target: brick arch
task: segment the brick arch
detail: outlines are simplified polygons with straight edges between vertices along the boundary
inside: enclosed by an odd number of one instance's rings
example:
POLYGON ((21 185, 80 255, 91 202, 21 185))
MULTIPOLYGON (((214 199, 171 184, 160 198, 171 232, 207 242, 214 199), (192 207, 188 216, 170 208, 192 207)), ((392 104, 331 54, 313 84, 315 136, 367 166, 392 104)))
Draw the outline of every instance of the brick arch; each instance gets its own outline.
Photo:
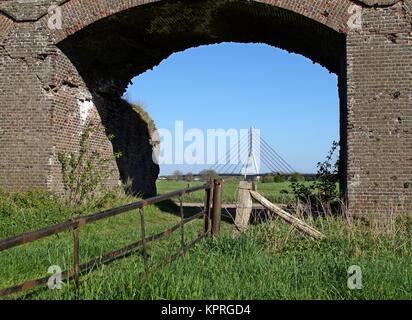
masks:
MULTIPOLYGON (((168 34, 179 33, 172 30, 179 29, 185 24, 189 27, 192 19, 192 28, 197 29, 197 24, 207 23, 202 15, 204 11, 215 15, 217 10, 223 12, 221 17, 216 17, 213 28, 220 28, 217 35, 208 30, 194 31, 203 34, 199 39, 189 40, 185 43, 170 49, 152 62, 133 70, 134 75, 151 68, 172 53, 203 44, 219 43, 225 41, 248 42, 262 42, 303 55, 324 66, 334 73, 341 73, 341 69, 344 41, 344 37, 348 31, 349 7, 358 0, 256 0, 252 1, 238 0, 198 0, 194 1, 180 0, 121 0, 117 1, 105 0, 88 1, 80 0, 70 0, 61 4, 63 19, 63 28, 52 31, 51 36, 57 45, 69 43, 71 38, 93 38, 90 33, 99 32, 99 25, 109 31, 125 21, 129 15, 152 10, 157 13, 152 14, 153 21, 141 27, 152 29, 156 26, 160 28, 168 28, 168 34), (243 19, 254 18, 253 29, 262 19, 273 20, 265 24, 271 24, 272 28, 271 32, 278 35, 259 35, 251 36, 253 32, 247 26, 249 21, 233 30, 236 18, 230 19, 233 10, 243 8, 247 13, 239 13, 243 19), (281 20, 280 24, 275 24, 276 20, 281 20)), ((42 26, 46 26, 49 15, 44 15, 41 21, 42 26)), ((142 24, 138 17, 131 25, 142 24)), ((141 33, 142 37, 151 37, 154 35, 141 33)), ((79 46, 77 50, 81 52, 79 46)))
MULTIPOLYGON (((124 89, 131 78, 155 66, 171 54, 191 47, 229 41, 249 43, 261 42, 303 55, 324 66, 334 73, 341 74, 345 51, 345 35, 347 31, 348 8, 353 2, 348 0, 270 0, 246 1, 242 0, 152 1, 118 1, 100 0, 91 2, 74 0, 62 4, 63 28, 52 33, 55 42, 80 71, 93 64, 93 72, 86 72, 88 77, 95 72, 97 64, 110 75, 107 81, 111 83, 118 82, 114 87, 124 89)), ((46 14, 41 22, 45 24, 48 18, 46 14)))
MULTIPOLYGON (((100 20, 117 14, 118 13, 134 8, 147 5, 155 5, 164 2, 163 0, 119 0, 114 2, 110 0, 91 0, 87 1, 81 0, 69 0, 61 5, 64 16, 64 25, 62 30, 55 30, 54 35, 56 42, 60 42, 67 37, 92 24, 100 20)), ((355 3, 364 4, 357 0, 253 0, 253 2, 264 4, 280 8, 296 13, 320 23, 338 32, 348 33, 348 29, 347 22, 349 17, 348 8, 355 3)), ((42 19, 47 20, 49 16, 45 15, 42 19)))
MULTIPOLYGON (((119 118, 131 118, 132 114, 128 112, 121 97, 133 77, 153 67, 173 53, 201 45, 232 41, 246 43, 265 43, 301 54, 321 64, 338 75, 343 82, 345 74, 345 42, 348 14, 348 7, 354 2, 343 0, 323 0, 253 1, 231 0, 163 1, 114 1, 99 0, 95 2, 72 0, 62 5, 63 29, 54 31, 52 35, 60 51, 56 62, 57 88, 69 86, 70 94, 65 90, 59 90, 55 105, 59 105, 58 110, 76 109, 79 92, 93 102, 102 121, 102 127, 111 134, 123 138, 113 142, 115 151, 133 150, 145 159, 151 159, 150 149, 145 142, 144 150, 150 150, 143 155, 140 151, 142 147, 133 143, 131 138, 124 134, 124 127, 133 127, 132 122, 125 125, 119 125, 119 118), (130 144, 125 145, 129 138, 130 144)), ((157 174, 152 163, 124 156, 119 162, 119 171, 124 180, 137 167, 148 167, 151 173, 143 179, 150 181, 157 174)), ((346 102, 344 87, 341 83, 342 107, 344 118, 346 102)), ((143 180, 141 174, 135 173, 135 181, 143 180)), ((46 24, 46 15, 40 23, 46 24)), ((346 137, 346 128, 342 127, 342 131, 346 137)), ((137 191, 142 190, 141 186, 136 186, 137 191)), ((346 149, 341 149, 345 156, 346 149)))

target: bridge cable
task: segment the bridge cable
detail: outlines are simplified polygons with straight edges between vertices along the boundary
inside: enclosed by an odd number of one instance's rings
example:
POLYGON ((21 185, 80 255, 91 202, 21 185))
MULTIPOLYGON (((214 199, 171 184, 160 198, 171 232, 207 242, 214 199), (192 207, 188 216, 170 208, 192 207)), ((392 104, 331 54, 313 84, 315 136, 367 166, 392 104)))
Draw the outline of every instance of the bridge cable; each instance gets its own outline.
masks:
POLYGON ((281 162, 275 158, 273 156, 270 152, 265 145, 262 144, 262 154, 266 156, 271 162, 275 168, 279 171, 283 173, 289 173, 290 170, 281 162))
POLYGON ((297 171, 285 160, 268 144, 262 137, 261 140, 262 141, 264 145, 266 145, 269 149, 274 155, 276 157, 290 169, 292 173, 297 171))
MULTIPOLYGON (((225 153, 225 155, 218 160, 218 162, 213 165, 210 169, 210 170, 214 170, 222 164, 221 162, 225 161, 227 160, 228 154, 230 157, 231 152, 232 152, 239 146, 240 146, 241 141, 239 141, 239 142, 232 146, 230 150, 229 151, 225 153)), ((227 162, 223 163, 225 164, 227 162)))
MULTIPOLYGON (((218 166, 215 166, 217 173, 224 174, 228 172, 226 170, 230 169, 233 165, 230 161, 231 161, 231 152, 233 152, 235 150, 232 146, 232 148, 225 156, 225 160, 229 159, 230 160, 223 164, 219 164, 218 166)), ((239 147, 239 153, 241 152, 240 150, 244 149, 245 145, 245 141, 242 141, 237 144, 236 143, 236 147, 239 147)), ((237 165, 236 163, 235 165, 237 165)))
POLYGON ((262 154, 266 156, 271 162, 275 168, 279 171, 283 173, 289 173, 289 169, 281 162, 276 158, 274 158, 272 154, 264 144, 262 142, 261 147, 262 145, 261 151, 262 149, 262 154))

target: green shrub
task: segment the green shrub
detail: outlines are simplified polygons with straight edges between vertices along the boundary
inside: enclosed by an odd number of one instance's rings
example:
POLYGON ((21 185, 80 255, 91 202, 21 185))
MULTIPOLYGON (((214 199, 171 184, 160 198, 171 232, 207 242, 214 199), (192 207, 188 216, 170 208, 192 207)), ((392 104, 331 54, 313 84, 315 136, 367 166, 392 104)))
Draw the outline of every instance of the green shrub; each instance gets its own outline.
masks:
POLYGON ((286 181, 285 177, 281 174, 278 173, 278 174, 274 176, 274 182, 277 183, 282 183, 286 181))
POLYGON ((263 177, 262 182, 265 183, 273 183, 274 181, 274 176, 269 174, 264 176, 263 177))
MULTIPOLYGON (((121 153, 116 153, 111 157, 106 158, 99 152, 91 150, 90 139, 96 131, 93 127, 87 127, 81 137, 80 142, 79 154, 72 153, 68 154, 62 153, 58 153, 58 159, 61 164, 64 187, 67 193, 67 198, 70 205, 80 205, 103 190, 104 185, 109 177, 113 174, 113 170, 109 169, 108 163, 122 156, 121 153)), ((113 140, 114 136, 108 136, 109 140, 113 140)))
POLYGON ((291 175, 290 181, 293 182, 304 182, 305 180, 305 179, 301 174, 296 172, 291 175))
POLYGON ((203 180, 206 181, 212 180, 215 179, 219 179, 219 177, 218 173, 214 170, 204 169, 206 170, 203 170, 199 173, 203 180))
POLYGON ((339 158, 333 165, 332 161, 336 151, 337 151, 339 145, 340 144, 334 141, 332 147, 327 156, 325 161, 317 163, 318 170, 315 182, 308 187, 297 178, 301 175, 296 173, 292 177, 292 189, 296 198, 302 201, 307 202, 325 204, 330 204, 334 202, 338 199, 339 193, 337 186, 339 179, 339 158))

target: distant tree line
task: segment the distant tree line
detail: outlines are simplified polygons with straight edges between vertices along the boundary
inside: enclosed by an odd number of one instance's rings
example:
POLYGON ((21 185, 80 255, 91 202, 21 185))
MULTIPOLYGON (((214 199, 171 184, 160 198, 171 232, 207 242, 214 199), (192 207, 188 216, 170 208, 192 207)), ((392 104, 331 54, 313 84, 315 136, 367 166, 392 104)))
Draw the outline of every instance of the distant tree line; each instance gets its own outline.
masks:
MULTIPOLYGON (((262 183, 282 183, 287 181, 292 182, 305 182, 305 177, 299 173, 293 173, 292 175, 288 176, 279 173, 275 174, 266 174, 261 177, 262 183)), ((183 181, 192 182, 194 179, 194 175, 192 172, 188 172, 185 174, 179 170, 175 170, 170 178, 176 181, 183 181)), ((207 181, 219 178, 219 174, 213 170, 207 169, 200 172, 197 176, 200 176, 201 180, 207 181)), ((233 177, 227 177, 226 180, 241 180, 244 178, 240 177, 233 177)))
MULTIPOLYGON (((179 170, 175 170, 170 178, 173 180, 178 181, 183 181, 192 182, 194 179, 194 175, 192 172, 188 172, 185 174, 183 173, 179 170)), ((217 172, 213 170, 208 170, 208 169, 200 172, 197 176, 200 176, 201 179, 206 181, 219 178, 219 176, 217 172)))
POLYGON ((287 181, 294 182, 301 182, 305 181, 305 177, 299 173, 294 173, 289 177, 279 173, 275 174, 267 174, 262 177, 262 182, 265 183, 282 183, 287 181))

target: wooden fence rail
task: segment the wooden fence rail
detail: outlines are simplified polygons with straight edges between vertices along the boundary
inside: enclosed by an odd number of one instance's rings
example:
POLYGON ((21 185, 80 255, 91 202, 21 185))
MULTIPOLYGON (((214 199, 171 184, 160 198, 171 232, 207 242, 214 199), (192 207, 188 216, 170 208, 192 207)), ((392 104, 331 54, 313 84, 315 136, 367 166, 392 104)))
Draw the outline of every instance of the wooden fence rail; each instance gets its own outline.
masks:
MULTIPOLYGON (((169 257, 163 265, 184 254, 184 252, 205 237, 210 234, 218 236, 220 228, 215 224, 220 224, 221 200, 220 201, 221 194, 222 182, 217 180, 200 186, 182 189, 162 195, 101 212, 93 215, 79 217, 51 226, 35 231, 0 240, 0 252, 25 244, 34 242, 41 239, 67 231, 73 230, 73 268, 69 270, 62 272, 61 277, 62 280, 73 278, 76 287, 80 286, 80 275, 92 269, 130 255, 138 249, 143 248, 144 269, 146 273, 148 270, 148 264, 147 243, 159 240, 170 235, 179 229, 181 233, 181 246, 179 252, 169 257), (79 250, 80 246, 80 231, 82 226, 138 209, 140 213, 141 229, 141 239, 125 247, 113 251, 86 263, 80 264, 79 250), (158 234, 146 237, 145 233, 144 208, 147 206, 159 203, 175 197, 180 197, 180 222, 176 225, 158 234), (184 218, 183 205, 182 196, 201 190, 205 190, 205 202, 204 209, 200 212, 188 218, 184 218), (184 240, 184 226, 189 223, 203 217, 204 221, 204 226, 202 232, 199 237, 192 242, 186 245, 184 240)), ((42 278, 28 281, 24 283, 0 290, 0 297, 4 297, 14 293, 32 289, 47 284, 49 276, 42 278)))

